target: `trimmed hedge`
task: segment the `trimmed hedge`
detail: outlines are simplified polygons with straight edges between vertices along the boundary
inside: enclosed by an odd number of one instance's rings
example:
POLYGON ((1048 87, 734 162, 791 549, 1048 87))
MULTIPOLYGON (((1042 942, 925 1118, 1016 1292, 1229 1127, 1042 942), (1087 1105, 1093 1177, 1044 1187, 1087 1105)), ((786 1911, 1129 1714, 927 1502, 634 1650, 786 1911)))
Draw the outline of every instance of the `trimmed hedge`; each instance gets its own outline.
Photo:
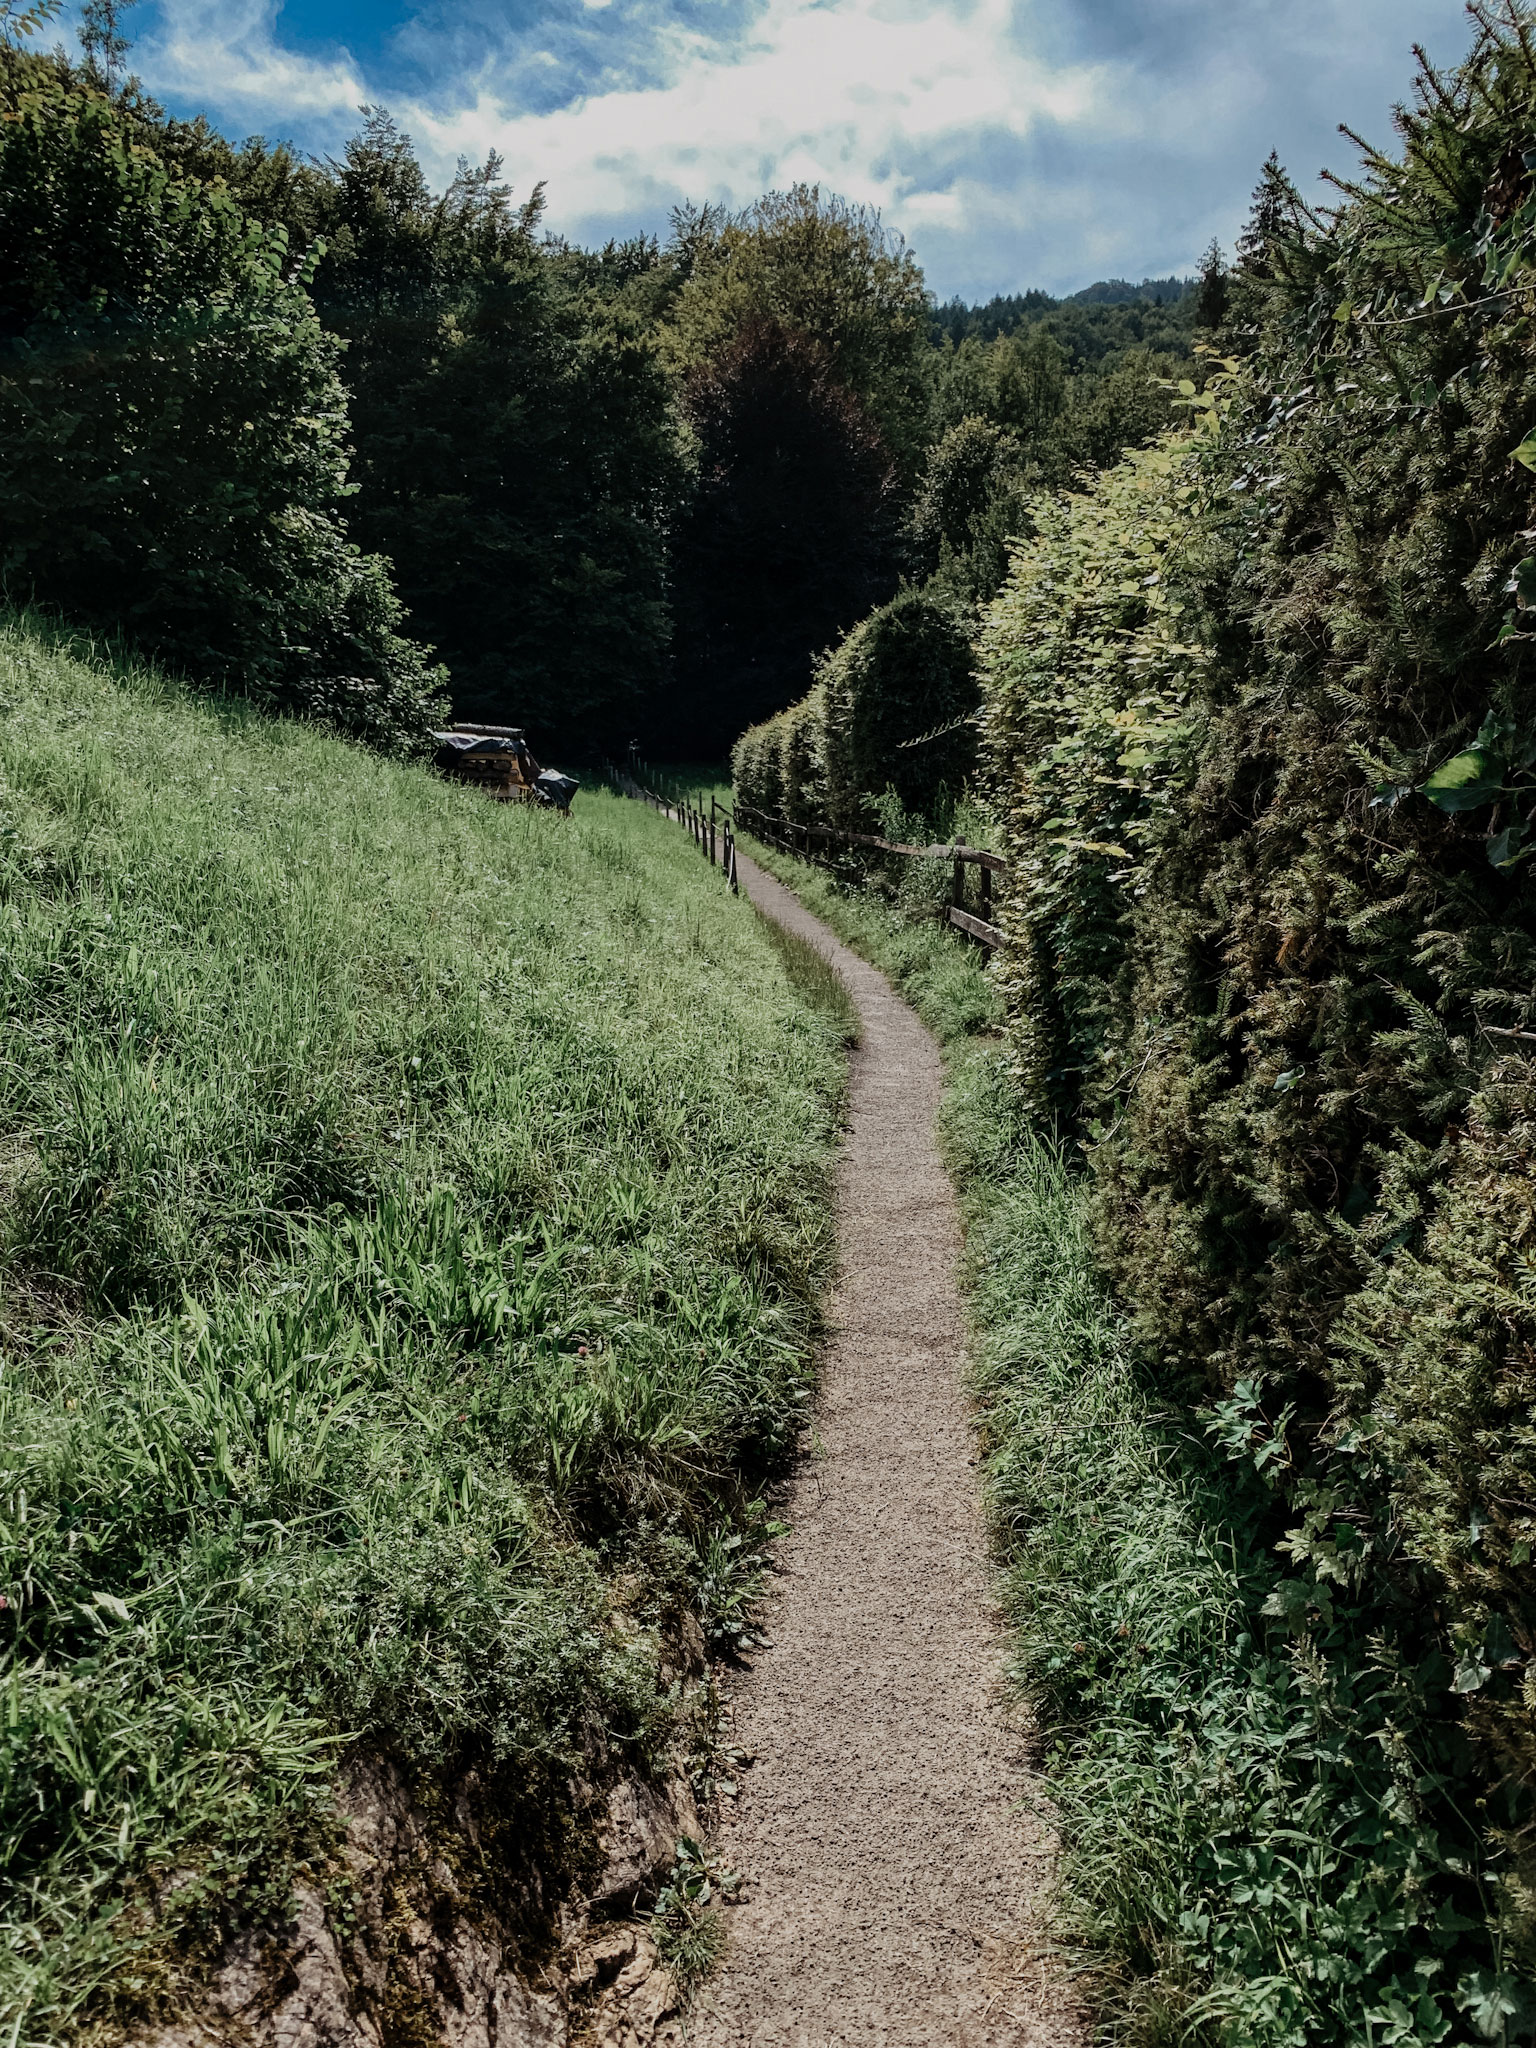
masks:
POLYGON ((816 685, 802 701, 744 734, 732 752, 733 783, 738 802, 797 823, 824 822, 865 830, 876 820, 878 801, 893 791, 905 811, 929 815, 958 798, 974 765, 979 694, 971 646, 961 615, 947 600, 910 588, 866 617, 819 665, 816 685))
MULTIPOLYGON (((1382 1825, 1439 1830, 1441 1866, 1400 1868, 1403 1905, 1429 1891, 1463 1912, 1459 1815, 1475 1818, 1493 1938, 1457 1996, 1485 2038, 1524 2038, 1536 2013, 1536 1450, 1536 924, 1536 725, 1526 612, 1536 601, 1536 361, 1529 342, 1536 277, 1536 33, 1524 8, 1480 17, 1476 48, 1453 76, 1421 75, 1396 159, 1374 154, 1334 215, 1309 214, 1276 166, 1267 171, 1234 293, 1233 365, 1193 400, 1204 429, 1118 467, 1078 500, 1045 508, 984 633, 989 759, 1022 877, 1008 923, 1017 1061, 1036 1109, 1066 1119, 1088 1144, 1098 1241, 1166 1398, 1206 1408, 1207 1428, 1270 1487, 1277 1570, 1261 1619, 1336 1703, 1340 1742, 1396 1756, 1397 1788, 1382 1825)), ((1439 2040, 1448 2022, 1426 1977, 1427 2013, 1385 2038, 1439 2040)))

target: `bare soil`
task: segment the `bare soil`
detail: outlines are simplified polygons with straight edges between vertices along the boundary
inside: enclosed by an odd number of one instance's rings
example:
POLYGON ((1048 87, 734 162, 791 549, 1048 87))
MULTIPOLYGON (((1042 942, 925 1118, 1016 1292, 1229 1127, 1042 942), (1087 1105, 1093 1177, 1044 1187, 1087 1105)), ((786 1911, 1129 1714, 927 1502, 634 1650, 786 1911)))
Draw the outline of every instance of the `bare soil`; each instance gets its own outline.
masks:
POLYGON ((687 2033, 706 2048, 1065 2048, 1084 2037, 1071 1986, 1042 1943, 1041 1908, 1055 1849, 1029 1758, 1028 1729, 1001 1701, 1002 1642, 992 1602, 970 1414, 963 1384, 965 1329, 957 1286, 958 1213, 933 1130, 943 1080, 938 1045, 887 982, 759 868, 739 862, 743 887, 767 914, 814 943, 848 984, 862 1023, 851 1075, 850 1123, 836 1181, 841 1259, 813 1447, 792 1493, 780 1584, 769 1614, 772 1644, 731 1688, 734 1741, 756 1758, 723 1825, 721 1855, 747 1882, 729 1917, 730 1945, 723 1971, 695 2005, 687 2033))

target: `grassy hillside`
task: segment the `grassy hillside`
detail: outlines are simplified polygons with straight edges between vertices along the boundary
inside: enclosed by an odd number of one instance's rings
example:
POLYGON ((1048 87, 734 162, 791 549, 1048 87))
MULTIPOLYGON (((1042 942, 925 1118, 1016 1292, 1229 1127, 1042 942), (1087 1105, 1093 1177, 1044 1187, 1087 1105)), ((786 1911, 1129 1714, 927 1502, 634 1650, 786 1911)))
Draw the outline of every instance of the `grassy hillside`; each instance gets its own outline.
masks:
POLYGON ((489 1810, 514 1817, 558 1881, 581 1857, 559 1820, 569 1771, 645 1765, 672 1741, 678 1706, 657 1676, 664 1633, 688 1609, 723 1630, 743 1584, 729 1542, 796 1436, 829 1226, 824 1174, 842 1085, 841 1021, 792 982, 795 963, 667 822, 590 791, 570 819, 504 806, 237 704, 202 701, 11 621, 0 627, 0 1177, 0 1856, 2 2037, 17 2048, 155 2007, 189 1955, 325 1844, 327 1782, 348 1744, 377 1748, 426 1773, 477 1765, 489 1810))

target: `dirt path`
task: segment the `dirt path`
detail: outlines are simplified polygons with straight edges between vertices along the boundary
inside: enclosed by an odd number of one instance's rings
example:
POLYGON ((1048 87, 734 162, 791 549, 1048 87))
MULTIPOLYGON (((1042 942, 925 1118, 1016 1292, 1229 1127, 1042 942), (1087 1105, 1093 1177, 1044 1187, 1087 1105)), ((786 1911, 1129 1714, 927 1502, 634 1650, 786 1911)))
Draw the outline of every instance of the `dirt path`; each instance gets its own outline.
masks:
POLYGON ((1062 2048, 1081 2039, 1069 1993, 1034 1952, 1035 1911, 1051 1865, 1050 1831, 1019 1804, 1033 1783, 1022 1741, 997 1702, 1001 1648, 988 1597, 986 1555, 962 1373, 964 1326, 954 1273, 960 1240, 954 1199, 933 1135, 942 1074, 936 1042, 878 972, 857 958, 770 876, 741 860, 741 883, 765 911, 827 953, 855 996, 863 1033, 852 1067, 851 1123, 837 1178, 841 1263, 817 1424, 820 1443, 795 1486, 768 1651, 732 1691, 735 1741, 758 1758, 723 1829, 722 1856, 748 1879, 743 1902, 730 1910, 731 1946, 723 1973, 694 2010, 689 2037, 708 2048, 1062 2048))

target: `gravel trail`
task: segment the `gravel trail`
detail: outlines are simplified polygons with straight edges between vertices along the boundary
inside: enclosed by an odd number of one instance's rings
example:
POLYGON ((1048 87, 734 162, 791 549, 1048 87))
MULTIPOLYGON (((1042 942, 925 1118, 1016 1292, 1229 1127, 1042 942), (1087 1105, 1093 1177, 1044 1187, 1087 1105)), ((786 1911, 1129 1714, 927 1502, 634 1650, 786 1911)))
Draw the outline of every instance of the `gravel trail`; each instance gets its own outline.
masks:
POLYGON ((1023 1735, 999 1702, 1002 1647, 992 1606, 963 1371, 964 1327, 955 1274, 960 1242, 956 1206, 933 1134, 942 1076, 937 1043, 879 973, 849 951, 782 886, 743 858, 741 884, 764 911, 819 947, 851 988, 863 1030, 852 1064, 850 1124, 837 1175, 840 1262, 813 1449, 793 1490, 780 1579, 768 1614, 772 1644, 730 1689, 734 1741, 757 1758, 722 1829, 721 1855, 748 1880, 742 1901, 729 1910, 730 1945, 723 1971, 694 2008, 687 2035, 702 2048, 1075 2048, 1084 2031, 1064 1978, 1038 1951, 1038 1910, 1054 1856, 1050 1829, 1024 1802, 1035 1788, 1023 1735))

